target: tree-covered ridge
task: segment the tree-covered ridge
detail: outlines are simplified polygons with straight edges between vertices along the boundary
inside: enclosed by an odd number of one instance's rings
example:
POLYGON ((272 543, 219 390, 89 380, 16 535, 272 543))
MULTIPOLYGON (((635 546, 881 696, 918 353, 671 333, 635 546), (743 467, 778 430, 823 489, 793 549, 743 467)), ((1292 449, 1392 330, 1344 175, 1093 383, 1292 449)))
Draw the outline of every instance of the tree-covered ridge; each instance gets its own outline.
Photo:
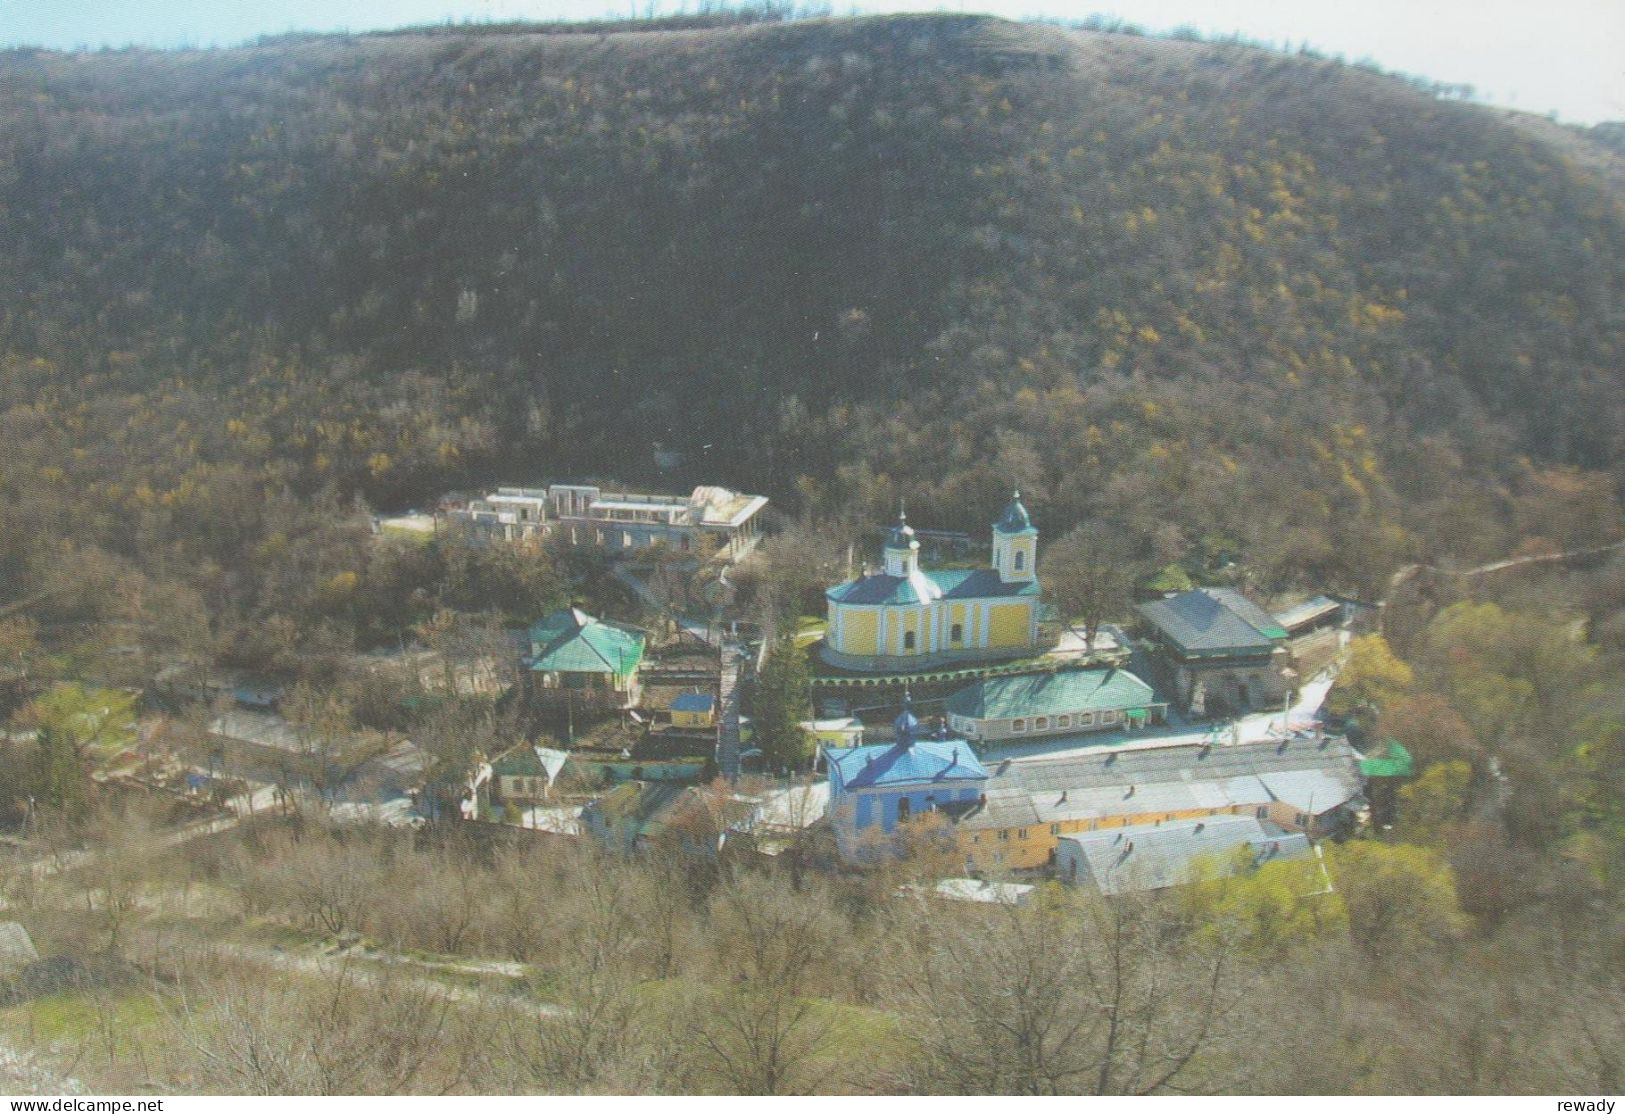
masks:
POLYGON ((1620 460, 1619 289, 1625 222, 1618 193, 1560 151, 1490 113, 1355 68, 1228 45, 1164 42, 954 17, 893 18, 612 34, 451 33, 299 39, 222 52, 71 55, 16 51, 0 59, 0 255, 12 280, 0 309, 1 563, 23 581, 65 540, 187 582, 219 604, 253 606, 279 583, 319 584, 359 563, 343 545, 313 563, 286 556, 334 525, 309 517, 314 493, 392 506, 491 477, 637 472, 652 440, 691 452, 696 479, 719 480, 864 520, 888 512, 902 492, 922 521, 980 528, 1017 480, 1053 538, 1078 521, 1105 521, 1163 559, 1217 536, 1235 538, 1269 588, 1301 582, 1369 589, 1405 556, 1498 554, 1527 534, 1527 508, 1561 488, 1562 534, 1610 534, 1618 520, 1608 479, 1550 468, 1607 469, 1620 460))

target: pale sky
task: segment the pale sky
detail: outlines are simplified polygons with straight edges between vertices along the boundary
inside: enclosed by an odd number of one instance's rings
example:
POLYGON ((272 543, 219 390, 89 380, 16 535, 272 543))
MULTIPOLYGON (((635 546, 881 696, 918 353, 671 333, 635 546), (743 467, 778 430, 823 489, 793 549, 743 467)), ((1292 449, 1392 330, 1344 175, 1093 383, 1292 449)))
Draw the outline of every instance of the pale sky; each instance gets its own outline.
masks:
MULTIPOLYGON (((981 11, 1011 18, 1042 16, 1076 20, 1093 13, 1114 15, 1157 32, 1188 24, 1206 33, 1238 32, 1252 39, 1297 47, 1300 43, 1352 61, 1368 58, 1384 68, 1475 87, 1481 100, 1586 124, 1625 117, 1625 0, 1242 0, 855 0, 834 0, 835 11, 981 11)), ((445 21, 585 19, 647 11, 649 0, 0 0, 0 46, 31 45, 67 49, 135 44, 160 47, 230 45, 259 35, 298 30, 366 30, 445 21)), ((656 12, 677 12, 681 0, 654 0, 656 12)))

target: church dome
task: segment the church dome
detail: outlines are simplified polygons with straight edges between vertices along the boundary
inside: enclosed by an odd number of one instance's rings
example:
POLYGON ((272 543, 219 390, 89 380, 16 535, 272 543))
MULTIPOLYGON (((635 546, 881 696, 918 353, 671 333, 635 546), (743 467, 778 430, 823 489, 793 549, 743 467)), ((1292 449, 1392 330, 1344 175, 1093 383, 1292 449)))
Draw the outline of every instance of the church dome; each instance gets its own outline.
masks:
POLYGON ((904 744, 911 742, 914 738, 919 726, 919 719, 913 714, 910 694, 905 691, 902 711, 893 723, 898 742, 904 744))
POLYGON ((900 512, 897 524, 888 532, 885 544, 887 548, 896 549, 911 549, 917 545, 914 531, 906 522, 906 512, 900 512))
POLYGON ((1021 501, 1019 490, 1013 493, 1012 499, 995 525, 995 529, 1002 533, 1011 534, 1022 533, 1032 529, 1031 521, 1027 511, 1021 501))

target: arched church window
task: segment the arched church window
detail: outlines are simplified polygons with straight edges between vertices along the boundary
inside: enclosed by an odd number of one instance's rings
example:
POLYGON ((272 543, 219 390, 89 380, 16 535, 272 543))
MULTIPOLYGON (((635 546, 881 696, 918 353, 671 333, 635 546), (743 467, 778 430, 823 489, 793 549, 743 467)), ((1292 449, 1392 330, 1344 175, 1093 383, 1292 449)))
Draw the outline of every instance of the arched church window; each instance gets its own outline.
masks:
POLYGON ((1014 556, 1014 568, 1021 571, 1024 567, 1024 561, 1025 555, 1024 551, 1018 550, 1014 556))

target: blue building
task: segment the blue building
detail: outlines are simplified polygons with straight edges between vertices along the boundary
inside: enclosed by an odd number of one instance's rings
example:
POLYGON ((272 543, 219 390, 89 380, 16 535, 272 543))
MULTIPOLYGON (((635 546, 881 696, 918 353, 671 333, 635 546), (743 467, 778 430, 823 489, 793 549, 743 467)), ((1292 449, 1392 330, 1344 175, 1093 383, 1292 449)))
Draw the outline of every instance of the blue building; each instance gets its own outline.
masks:
POLYGON ((903 823, 932 813, 964 811, 979 802, 988 774, 965 739, 939 734, 923 739, 906 693, 903 710, 894 722, 897 738, 891 743, 826 750, 829 786, 828 816, 843 857, 855 861, 873 857, 889 845, 903 823))

